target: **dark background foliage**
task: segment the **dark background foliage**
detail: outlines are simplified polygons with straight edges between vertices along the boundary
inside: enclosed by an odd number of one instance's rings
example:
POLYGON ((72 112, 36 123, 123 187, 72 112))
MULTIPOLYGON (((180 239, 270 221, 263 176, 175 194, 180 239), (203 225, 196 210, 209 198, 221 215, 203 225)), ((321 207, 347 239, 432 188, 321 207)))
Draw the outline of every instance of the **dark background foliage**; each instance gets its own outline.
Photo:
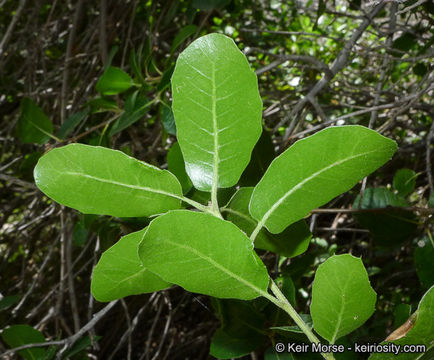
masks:
MULTIPOLYGON (((295 285, 298 311, 308 313, 310 291, 315 267, 333 253, 350 253, 362 257, 378 296, 376 313, 363 327, 347 338, 349 342, 359 339, 380 342, 399 324, 399 304, 408 304, 414 312, 422 295, 433 284, 432 195, 433 81, 432 66, 434 33, 432 1, 399 1, 316 0, 304 1, 248 0, 88 1, 0 0, 0 269, 0 329, 15 324, 28 324, 41 331, 46 339, 60 342, 77 351, 75 359, 208 359, 210 340, 219 323, 210 299, 175 287, 156 293, 124 298, 81 335, 82 350, 62 340, 80 331, 105 304, 95 302, 89 291, 92 269, 102 253, 123 235, 144 226, 149 219, 123 219, 82 215, 48 200, 34 185, 32 170, 38 158, 48 149, 75 141, 119 149, 140 159, 165 168, 168 148, 175 142, 171 105, 170 78, 177 55, 195 38, 213 32, 223 33, 233 38, 257 73, 263 104, 263 125, 271 136, 277 154, 299 139, 330 125, 358 124, 370 127, 399 142, 399 149, 392 161, 351 190, 312 214, 308 219, 314 237, 306 254, 284 261, 280 269, 292 278, 295 285), (127 94, 101 98, 95 88, 96 82, 109 65, 121 68, 133 77, 141 96, 152 102, 143 113, 120 124, 117 120, 126 105, 127 94), (26 133, 18 127, 23 97, 31 98, 47 115, 54 127, 54 137, 41 144, 26 140, 26 133), (406 193, 393 186, 394 175, 402 167, 414 170, 415 182, 406 193), (398 212, 379 210, 387 205, 405 207, 398 212), (354 214, 359 205, 375 210, 362 214, 354 214)), ((274 253, 260 252, 261 256, 272 270, 278 260, 274 253)), ((246 358, 260 359, 269 342, 246 358)), ((243 177, 254 184, 262 174, 251 172, 243 177)), ((0 352, 6 351, 8 346, 0 341, 0 352)), ((258 148, 258 156, 271 156, 258 148)), ((6 359, 18 356, 10 353, 6 359)))

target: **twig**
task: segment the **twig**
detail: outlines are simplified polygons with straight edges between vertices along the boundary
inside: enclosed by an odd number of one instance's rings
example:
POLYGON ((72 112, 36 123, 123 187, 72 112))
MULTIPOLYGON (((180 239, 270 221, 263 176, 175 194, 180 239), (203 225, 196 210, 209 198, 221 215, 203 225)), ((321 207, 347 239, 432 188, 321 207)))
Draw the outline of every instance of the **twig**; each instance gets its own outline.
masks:
POLYGON ((107 14, 107 4, 106 0, 101 0, 100 3, 100 21, 99 42, 101 54, 101 59, 104 66, 105 67, 107 63, 107 36, 106 32, 107 14))
POLYGON ((310 99, 315 97, 346 64, 353 47, 377 14, 384 8, 385 4, 381 3, 370 12, 355 31, 349 40, 344 46, 330 68, 331 73, 325 73, 322 77, 309 92, 306 96, 300 99, 289 115, 282 120, 274 129, 275 132, 282 126, 290 120, 290 123, 286 130, 282 139, 281 150, 286 146, 287 141, 295 127, 298 119, 297 115, 300 111, 310 99))
POLYGON ((1 57, 4 51, 16 25, 21 15, 26 3, 26 0, 20 0, 20 2, 16 11, 0 43, 0 57, 1 57))
POLYGON ((0 357, 6 358, 6 356, 14 353, 18 351, 36 347, 42 347, 54 345, 64 345, 64 346, 57 356, 57 359, 61 359, 64 352, 78 340, 88 331, 95 326, 97 322, 102 319, 107 312, 119 301, 115 300, 106 305, 104 308, 94 315, 91 321, 90 321, 83 327, 77 332, 71 336, 65 339, 57 341, 49 341, 41 343, 36 343, 23 345, 12 349, 8 350, 0 355, 0 357))
POLYGON ((426 142, 426 170, 428 179, 428 183, 430 188, 430 196, 433 196, 434 192, 434 187, 432 170, 431 165, 431 142, 433 138, 434 134, 434 120, 431 125, 430 129, 427 135, 426 142))
POLYGON ((66 114, 66 95, 68 87, 69 67, 69 63, 70 65, 72 51, 75 39, 75 36, 78 24, 80 18, 81 10, 84 0, 79 0, 77 4, 69 34, 68 39, 65 57, 63 74, 61 91, 60 118, 62 125, 65 120, 66 114))
POLYGON ((398 210, 404 211, 417 212, 423 215, 434 215, 434 209, 430 208, 425 208, 413 206, 414 207, 404 207, 386 206, 388 207, 380 208, 358 209, 359 208, 345 209, 335 208, 323 209, 321 208, 312 210, 311 212, 312 214, 329 213, 380 213, 394 211, 400 211, 398 210))

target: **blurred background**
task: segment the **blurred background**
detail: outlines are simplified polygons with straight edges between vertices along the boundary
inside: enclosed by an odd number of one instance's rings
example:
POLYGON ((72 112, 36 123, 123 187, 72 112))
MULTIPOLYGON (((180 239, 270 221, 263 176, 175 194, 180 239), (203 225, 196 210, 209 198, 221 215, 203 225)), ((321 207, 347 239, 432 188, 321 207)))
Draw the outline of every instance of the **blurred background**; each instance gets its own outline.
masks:
MULTIPOLYGON (((434 4, 428 0, 390 1, 333 0, 286 1, 270 0, 135 0, 115 1, 0 0, 0 329, 19 324, 16 340, 0 340, 0 354, 4 359, 27 358, 118 359, 209 359, 210 341, 224 316, 215 309, 220 307, 206 296, 188 293, 177 286, 157 293, 128 297, 110 305, 96 302, 90 294, 91 271, 103 252, 126 234, 144 227, 150 219, 125 219, 85 215, 54 203, 35 187, 32 171, 39 157, 51 148, 74 142, 111 147, 159 167, 168 168, 167 153, 176 141, 176 130, 171 109, 170 80, 178 54, 194 39, 214 31, 232 37, 257 74, 263 105, 263 125, 265 131, 251 161, 263 167, 251 166, 242 177, 242 185, 255 186, 273 157, 298 140, 330 125, 361 124, 397 141, 399 149, 392 160, 357 186, 307 217, 313 236, 306 254, 289 259, 281 256, 277 272, 287 277, 298 311, 308 314, 312 280, 317 265, 334 253, 350 253, 362 257, 378 298, 375 316, 346 340, 381 341, 416 309, 421 296, 434 283, 432 221, 434 207, 432 161, 434 126, 433 82, 434 4), (134 86, 105 92, 102 77, 109 69, 134 86), (22 352, 5 352, 12 347, 51 340, 54 345, 22 352), (358 213, 357 208, 375 209, 371 212, 358 213)), ((261 325, 262 336, 244 359, 278 359, 268 349, 281 334, 268 330, 266 318, 261 325)), ((279 260, 274 253, 262 251, 260 255, 271 269, 279 260)), ((195 200, 207 203, 209 194, 187 189, 195 200)), ((239 324, 257 315, 239 319, 226 315, 239 324)), ((228 200, 234 188, 221 193, 228 200)))

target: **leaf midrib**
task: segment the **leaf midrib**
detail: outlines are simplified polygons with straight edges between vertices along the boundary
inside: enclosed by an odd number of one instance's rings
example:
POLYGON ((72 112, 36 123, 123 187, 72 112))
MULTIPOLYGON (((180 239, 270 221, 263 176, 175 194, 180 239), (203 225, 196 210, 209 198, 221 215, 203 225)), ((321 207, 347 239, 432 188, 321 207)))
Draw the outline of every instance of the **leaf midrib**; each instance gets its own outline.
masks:
POLYGON ((143 186, 128 184, 112 180, 101 178, 94 176, 86 174, 74 172, 64 172, 63 174, 78 176, 81 176, 87 178, 104 183, 121 186, 128 188, 137 190, 141 190, 149 192, 168 196, 173 197, 179 200, 183 200, 183 197, 180 196, 173 193, 167 192, 163 190, 155 189, 143 186))
POLYGON ((267 297, 268 293, 242 278, 214 260, 208 256, 202 253, 196 249, 187 245, 180 244, 167 239, 164 241, 170 244, 177 247, 182 248, 196 255, 202 259, 208 262, 215 267, 236 280, 242 283, 256 292, 260 295, 267 297))
POLYGON ((288 197, 298 190, 304 185, 310 181, 314 179, 320 175, 324 172, 336 166, 338 166, 346 162, 354 159, 360 157, 367 155, 371 153, 377 152, 379 150, 373 150, 366 152, 351 156, 342 160, 337 161, 333 163, 314 173, 296 185, 282 196, 279 200, 275 202, 272 206, 263 216, 259 223, 262 227, 273 213, 286 199, 288 197))

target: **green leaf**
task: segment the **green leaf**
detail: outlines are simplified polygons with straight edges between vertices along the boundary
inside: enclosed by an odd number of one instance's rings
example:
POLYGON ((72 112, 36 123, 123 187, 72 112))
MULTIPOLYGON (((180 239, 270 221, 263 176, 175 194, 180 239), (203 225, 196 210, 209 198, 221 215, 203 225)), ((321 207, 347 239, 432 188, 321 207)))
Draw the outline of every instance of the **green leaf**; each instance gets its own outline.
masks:
POLYGON ((145 267, 167 281, 181 286, 187 290, 220 298, 252 299, 264 294, 268 286, 268 275, 265 266, 253 250, 253 246, 250 240, 233 224, 206 213, 201 213, 183 210, 169 212, 152 221, 139 247, 139 256, 145 267))
POLYGON ((185 170, 185 165, 182 153, 178 143, 176 141, 171 147, 168 152, 167 157, 167 162, 169 171, 175 175, 179 181, 183 189, 183 193, 187 193, 192 187, 192 183, 185 170))
POLYGON ((62 359, 70 359, 75 355, 84 350, 90 346, 98 341, 98 340, 102 338, 99 336, 95 336, 91 337, 87 335, 77 341, 74 345, 74 346, 69 349, 63 354, 62 359))
POLYGON ((45 144, 50 139, 53 132, 53 125, 50 119, 46 115, 41 108, 36 105, 30 98, 23 98, 21 102, 21 112, 17 127, 17 133, 20 140, 24 143, 30 143, 45 144))
MULTIPOLYGON (((417 228, 416 216, 412 212, 399 209, 388 209, 388 211, 374 212, 370 213, 366 212, 355 213, 354 215, 360 225, 369 230, 372 236, 377 243, 386 246, 391 246, 398 245, 411 237, 417 228)), ((394 194, 386 188, 366 188, 361 203, 360 202, 360 195, 356 197, 353 207, 358 209, 360 203, 361 209, 377 209, 385 208, 389 206, 394 207, 404 207, 409 205, 405 199, 398 195, 394 194)))
MULTIPOLYGON (((426 349, 425 353, 429 352, 434 346, 434 286, 428 290, 420 301, 413 327, 402 338, 389 342, 384 342, 381 344, 388 344, 392 343, 401 347, 401 350, 404 345, 425 345, 426 349)), ((421 359, 423 354, 419 352, 407 353, 402 352, 397 355, 390 353, 375 353, 370 356, 368 360, 406 360, 421 359)))
POLYGON ((382 165, 391 158, 397 147, 395 142, 367 128, 359 126, 340 126, 327 128, 309 137, 298 141, 273 161, 264 176, 254 190, 250 204, 250 214, 272 233, 280 233, 289 225, 305 216, 313 209, 326 203, 338 195, 350 189, 359 181, 382 165))
POLYGON ((332 256, 319 266, 316 273, 312 289, 311 315, 313 320, 314 328, 318 334, 333 344, 336 340, 358 328, 375 312, 376 294, 372 288, 366 271, 361 260, 348 254, 332 256))
POLYGON ((106 302, 132 295, 154 292, 169 287, 171 284, 163 280, 153 273, 147 270, 141 263, 137 253, 137 249, 146 231, 146 228, 140 231, 132 233, 123 237, 114 245, 104 252, 95 268, 93 272, 91 286, 91 291, 96 300, 106 302))
POLYGON ((402 169, 398 170, 393 179, 393 186, 395 190, 397 190, 399 195, 404 196, 408 195, 409 194, 414 190, 416 183, 416 179, 417 175, 413 170, 409 169, 402 169))
POLYGON ((148 101, 146 97, 142 96, 138 96, 136 91, 127 98, 125 105, 125 112, 121 116, 113 125, 109 132, 109 136, 112 136, 122 131, 130 126, 139 120, 144 116, 148 109, 151 102, 148 101))
POLYGON ((63 124, 62 124, 58 134, 59 138, 64 139, 66 139, 69 134, 85 119, 89 112, 89 110, 83 110, 85 111, 78 112, 70 115, 63 124))
MULTIPOLYGON (((28 325, 12 325, 2 331, 1 336, 5 343, 9 345, 12 349, 23 345, 35 343, 41 343, 46 341, 42 333, 28 325)), ((46 351, 42 346, 38 348, 31 348, 19 351, 18 350, 18 354, 27 360, 44 360, 45 355, 46 351)))
POLYGON ((113 99, 111 99, 100 97, 89 101, 85 104, 91 107, 91 113, 96 113, 108 111, 120 111, 116 101, 113 99))
POLYGON ((294 360, 294 358, 292 354, 291 353, 283 352, 281 353, 277 352, 275 348, 273 347, 271 347, 266 350, 264 354, 264 360, 294 360))
POLYGON ((122 217, 133 217, 148 216, 164 212, 170 209, 175 209, 180 207, 181 186, 174 175, 128 156, 120 151, 80 144, 72 144, 52 150, 40 158, 34 172, 35 181, 40 190, 55 201, 78 210, 86 214, 98 214, 122 217))
POLYGON ((174 39, 171 46, 171 55, 177 49, 179 45, 183 43, 187 38, 196 33, 197 29, 197 25, 187 25, 181 29, 174 39))
POLYGON ((240 179, 240 185, 245 186, 255 186, 263 176, 267 169, 270 164, 275 157, 274 145, 271 138, 269 132, 263 131, 260 138, 253 149, 251 159, 248 165, 244 171, 240 179))
POLYGON ((419 280, 423 287, 423 288, 427 289, 434 285, 434 248, 431 242, 426 238, 423 240, 418 242, 418 246, 416 248, 414 252, 414 260, 415 266, 419 280))
POLYGON ((73 244, 76 246, 82 246, 86 243, 88 236, 88 231, 82 221, 78 221, 74 226, 73 231, 73 244))
POLYGON ((20 295, 12 295, 10 296, 1 297, 0 300, 0 311, 1 311, 8 308, 18 302, 21 297, 20 295))
MULTIPOLYGON (((306 251, 308 247, 312 235, 305 221, 300 220, 289 227, 279 234, 271 234, 266 229, 262 229, 258 234, 255 240, 255 248, 272 251, 287 257, 294 257, 306 251)), ((227 214, 226 218, 235 224, 249 236, 253 232, 258 222, 250 216, 248 207, 253 190, 252 186, 245 188, 240 188, 234 195, 227 206, 222 211, 227 214)))
POLYGON ((226 301, 217 300, 219 303, 219 309, 221 313, 221 322, 222 326, 217 330, 212 338, 210 348, 210 354, 219 359, 227 359, 240 357, 249 353, 262 346, 267 339, 264 332, 265 317, 253 307, 251 303, 237 300, 224 300, 226 301))
POLYGON ((96 90, 100 93, 104 95, 115 95, 123 92, 127 90, 135 84, 132 79, 129 75, 119 68, 115 67, 109 67, 103 74, 98 81, 96 85, 96 90))
POLYGON ((163 126, 167 133, 171 135, 176 135, 176 126, 174 118, 173 113, 170 107, 164 104, 163 104, 161 108, 161 115, 163 126))
POLYGON ((411 313, 411 306, 407 304, 403 303, 398 305, 397 305, 394 310, 394 325, 393 323, 394 328, 398 328, 399 327, 406 322, 406 320, 410 317, 411 313))
POLYGON ((256 75, 250 68, 246 58, 231 39, 221 34, 209 34, 194 41, 178 58, 172 80, 173 103, 172 107, 177 128, 177 137, 184 156, 187 172, 196 188, 203 191, 211 191, 212 187, 230 187, 236 184, 249 161, 252 150, 261 133, 261 123, 262 103, 259 93, 256 75))

